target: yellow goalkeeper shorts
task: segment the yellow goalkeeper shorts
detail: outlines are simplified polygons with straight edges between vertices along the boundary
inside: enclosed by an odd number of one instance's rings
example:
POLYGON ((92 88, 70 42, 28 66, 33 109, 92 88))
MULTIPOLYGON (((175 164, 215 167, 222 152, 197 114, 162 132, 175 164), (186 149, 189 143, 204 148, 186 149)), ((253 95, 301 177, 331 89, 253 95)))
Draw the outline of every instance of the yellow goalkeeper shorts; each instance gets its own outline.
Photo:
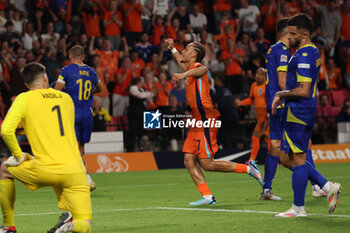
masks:
POLYGON ((56 193, 58 201, 58 208, 69 211, 72 213, 74 219, 82 219, 86 220, 91 219, 92 215, 91 208, 91 203, 90 192, 86 173, 60 174, 52 174, 42 171, 35 161, 36 160, 29 160, 16 167, 8 167, 8 171, 12 174, 12 176, 25 184, 29 189, 33 191, 41 187, 50 186, 53 188, 56 193))

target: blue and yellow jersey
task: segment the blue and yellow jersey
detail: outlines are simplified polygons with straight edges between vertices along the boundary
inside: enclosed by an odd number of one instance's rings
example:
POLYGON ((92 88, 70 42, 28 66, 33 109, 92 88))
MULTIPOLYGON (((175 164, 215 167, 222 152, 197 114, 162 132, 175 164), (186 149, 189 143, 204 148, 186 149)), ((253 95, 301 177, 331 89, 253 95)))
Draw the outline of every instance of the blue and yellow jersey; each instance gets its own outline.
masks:
POLYGON ((317 106, 317 86, 321 62, 321 57, 319 52, 315 45, 309 44, 302 47, 295 52, 292 57, 288 65, 287 78, 286 89, 290 90, 298 87, 300 82, 311 82, 310 92, 308 97, 295 100, 286 100, 286 110, 288 110, 287 121, 298 123, 305 124, 312 126, 314 122, 316 116, 317 106))
POLYGON ((98 77, 95 71, 91 67, 87 65, 72 64, 63 68, 61 72, 57 81, 65 84, 66 92, 70 95, 74 102, 75 108, 76 117, 83 116, 87 114, 91 114, 91 109, 93 98, 93 91, 94 87, 99 81, 98 77))
POLYGON ((1 130, 2 136, 12 155, 19 157, 23 154, 16 138, 15 131, 20 122, 21 122, 35 157, 35 161, 40 167, 40 169, 48 173, 59 174, 65 174, 85 172, 85 169, 80 154, 76 137, 74 125, 74 105, 72 99, 68 94, 50 88, 48 89, 37 89, 22 93, 16 97, 2 124, 1 130))
POLYGON ((266 87, 266 96, 267 110, 271 110, 272 103, 274 96, 276 92, 281 91, 278 81, 278 71, 283 71, 287 72, 288 62, 291 56, 288 48, 283 42, 279 41, 270 47, 267 53, 266 62, 266 75, 265 79, 266 87))

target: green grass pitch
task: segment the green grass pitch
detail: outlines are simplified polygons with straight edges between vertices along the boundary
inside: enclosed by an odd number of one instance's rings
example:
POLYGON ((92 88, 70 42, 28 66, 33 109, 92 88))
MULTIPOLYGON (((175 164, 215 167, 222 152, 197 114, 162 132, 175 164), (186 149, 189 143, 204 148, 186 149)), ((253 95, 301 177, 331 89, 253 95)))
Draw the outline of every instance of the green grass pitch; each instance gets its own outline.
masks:
MULTIPOLYGON (((258 200, 261 189, 257 181, 245 174, 221 173, 205 173, 209 187, 217 199, 217 205, 191 207, 187 204, 201 198, 187 171, 183 169, 137 172, 98 174, 91 174, 98 188, 92 193, 93 215, 93 232, 97 233, 138 232, 185 232, 214 233, 218 232, 267 233, 307 233, 311 232, 324 233, 337 233, 350 232, 350 163, 341 164, 317 164, 318 169, 328 180, 340 182, 343 187, 338 207, 332 216, 328 214, 328 206, 326 198, 312 198, 309 184, 306 193, 306 210, 310 216, 306 218, 284 219, 274 217, 275 213, 281 212, 290 208, 292 203, 291 172, 279 165, 273 187, 273 191, 284 199, 278 202, 258 200)), ((17 197, 15 208, 15 220, 18 233, 40 233, 45 232, 56 223, 60 210, 58 210, 55 194, 51 188, 43 188, 34 192, 27 190, 24 185, 16 181, 17 197)), ((259 168, 263 172, 263 165, 259 168)))

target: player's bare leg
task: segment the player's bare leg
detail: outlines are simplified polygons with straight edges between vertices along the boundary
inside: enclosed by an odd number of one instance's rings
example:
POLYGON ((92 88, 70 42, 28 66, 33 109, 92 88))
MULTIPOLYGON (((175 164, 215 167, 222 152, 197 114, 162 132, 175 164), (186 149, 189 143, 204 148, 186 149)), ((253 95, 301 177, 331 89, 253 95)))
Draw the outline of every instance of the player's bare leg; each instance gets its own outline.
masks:
POLYGON ((184 160, 184 164, 190 174, 192 179, 196 185, 199 191, 202 195, 202 199, 199 200, 195 202, 190 203, 190 205, 197 205, 212 204, 216 204, 216 202, 215 198, 211 193, 209 188, 205 180, 204 174, 203 173, 196 160, 197 160, 197 156, 193 154, 187 153, 185 153, 184 160))
POLYGON ((246 173, 252 176, 256 179, 257 179, 261 186, 263 186, 263 183, 261 175, 259 170, 257 166, 254 161, 250 161, 249 163, 245 164, 236 163, 225 161, 221 161, 215 160, 211 157, 212 158, 201 158, 200 161, 201 166, 204 170, 208 171, 225 172, 246 173))
MULTIPOLYGON (((92 179, 87 170, 86 169, 87 175, 87 176, 90 188, 90 191, 92 191, 96 189, 96 185, 94 181, 92 179)), ((86 166, 85 162, 83 158, 84 152, 84 145, 86 144, 82 143, 79 142, 79 147, 80 153, 82 157, 82 159, 84 163, 85 167, 86 167, 86 166)))

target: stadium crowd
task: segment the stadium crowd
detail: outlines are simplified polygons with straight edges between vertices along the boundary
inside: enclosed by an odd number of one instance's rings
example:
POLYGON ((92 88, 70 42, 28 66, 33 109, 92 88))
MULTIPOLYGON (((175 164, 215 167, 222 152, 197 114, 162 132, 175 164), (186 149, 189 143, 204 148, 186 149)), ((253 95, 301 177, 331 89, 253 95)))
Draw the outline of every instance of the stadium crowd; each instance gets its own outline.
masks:
POLYGON ((275 28, 277 20, 303 12, 312 17, 315 29, 312 38, 321 53, 322 59, 319 84, 319 96, 318 118, 313 137, 314 143, 328 143, 335 142, 336 136, 327 132, 336 132, 336 121, 349 121, 350 115, 350 15, 350 0, 218 0, 214 1, 196 0, 47 0, 0 0, 0 116, 1 122, 17 94, 28 90, 20 76, 20 71, 26 63, 36 61, 45 65, 50 82, 53 86, 59 75, 62 67, 69 65, 69 49, 76 44, 83 46, 86 54, 84 62, 95 69, 104 87, 101 93, 96 94, 93 107, 95 118, 95 131, 114 130, 124 130, 127 151, 146 150, 150 144, 153 148, 177 150, 185 132, 181 130, 145 131, 142 126, 142 111, 159 109, 165 113, 188 113, 183 81, 171 81, 171 74, 181 72, 165 43, 166 38, 174 38, 176 50, 182 51, 189 42, 197 41, 205 45, 206 53, 204 63, 209 68, 211 75, 213 99, 222 116, 224 126, 221 133, 224 139, 219 143, 225 147, 241 147, 248 146, 254 125, 254 113, 249 106, 240 106, 240 100, 248 96, 257 70, 265 65, 265 57, 270 45, 276 42, 275 28))

